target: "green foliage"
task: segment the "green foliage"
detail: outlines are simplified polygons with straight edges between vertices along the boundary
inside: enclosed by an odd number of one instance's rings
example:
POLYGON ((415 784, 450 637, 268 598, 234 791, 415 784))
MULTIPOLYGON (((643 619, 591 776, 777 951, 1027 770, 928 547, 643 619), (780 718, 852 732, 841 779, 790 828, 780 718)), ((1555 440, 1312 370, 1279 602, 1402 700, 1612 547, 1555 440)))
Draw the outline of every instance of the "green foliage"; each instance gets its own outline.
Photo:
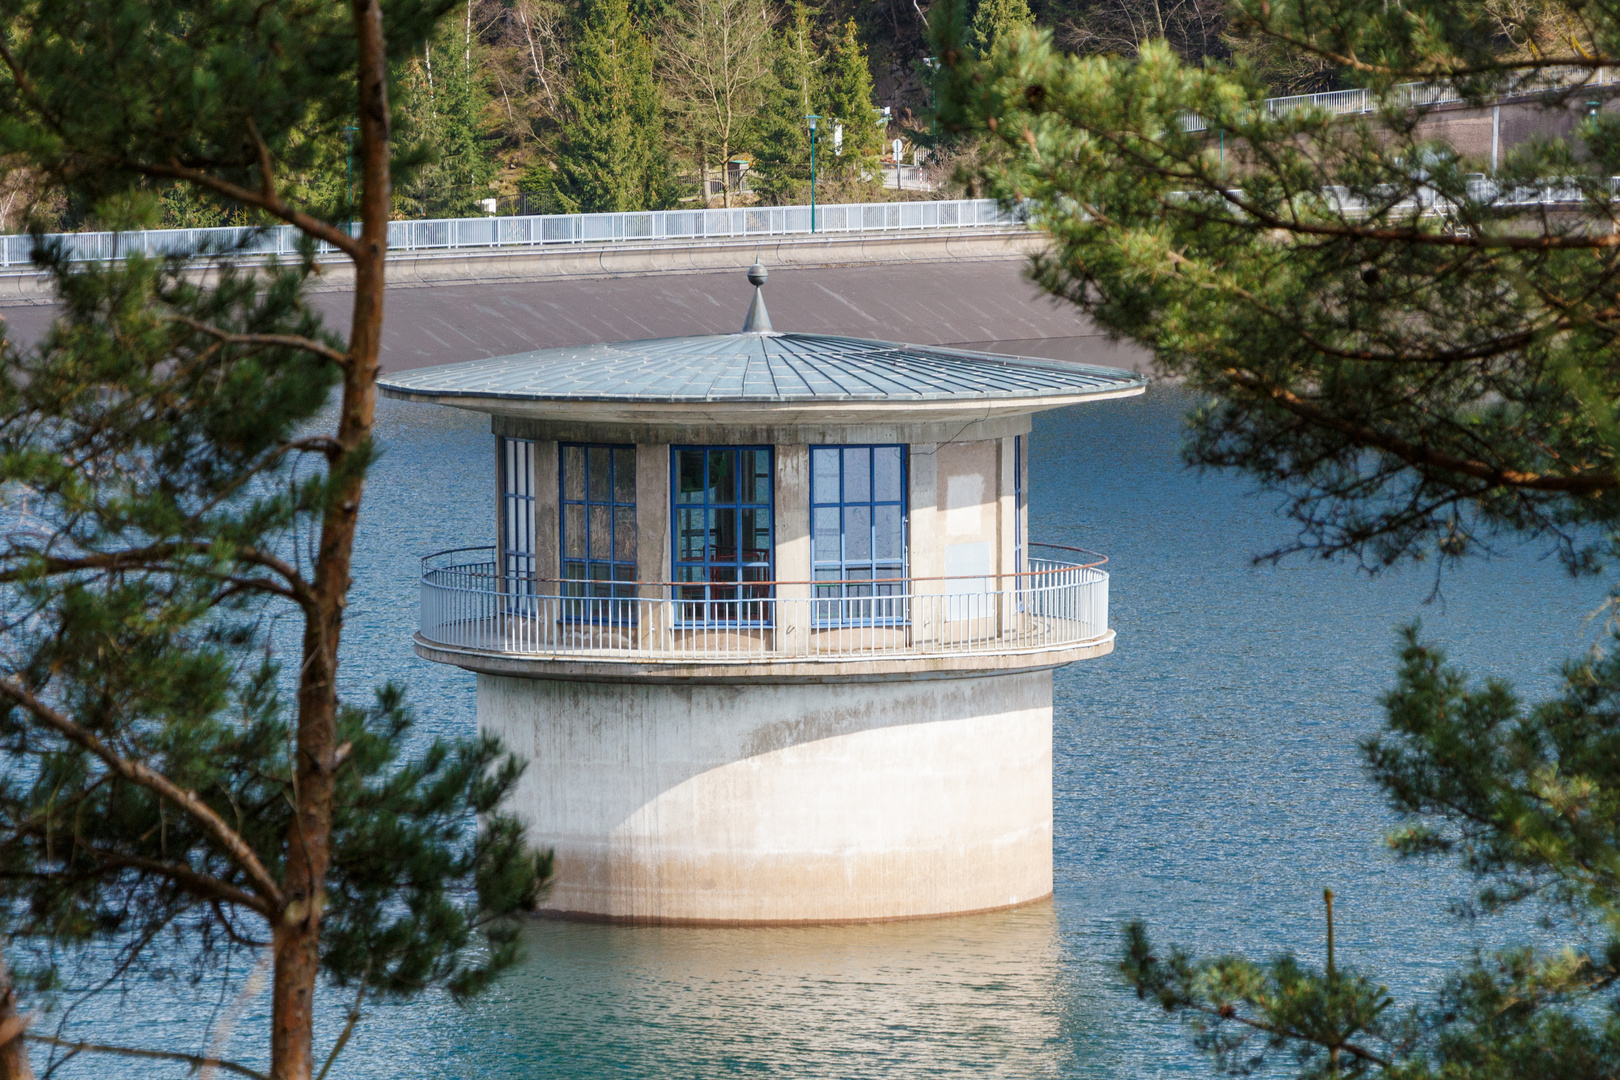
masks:
POLYGON ((770 74, 765 83, 763 103, 748 132, 749 142, 755 149, 756 170, 750 181, 764 202, 776 204, 802 204, 809 201, 809 135, 806 117, 814 112, 814 104, 820 100, 818 77, 823 60, 815 46, 809 8, 803 3, 794 3, 789 20, 774 36, 770 74))
POLYGON ((1454 857, 1482 883, 1472 914, 1487 914, 1530 902, 1546 926, 1567 936, 1567 947, 1549 953, 1519 946, 1474 959, 1449 976, 1431 1004, 1397 1009, 1385 988, 1348 970, 1314 971, 1285 956, 1262 965, 1237 956, 1195 959, 1176 949, 1161 959, 1140 923, 1127 926, 1123 972, 1139 994, 1191 1022, 1196 1043, 1227 1072, 1257 1068, 1270 1056, 1292 1056, 1305 1076, 1328 1075, 1329 1051, 1339 1050, 1339 1076, 1466 1077, 1472 1080, 1609 1076, 1620 1061, 1620 732, 1620 653, 1599 654, 1565 666, 1563 694, 1528 710, 1499 680, 1474 687, 1410 629, 1404 631, 1396 687, 1386 698, 1387 732, 1363 744, 1369 772, 1407 823, 1389 838, 1402 858, 1454 857))
MULTIPOLYGON (((268 7, 252 0, 200 4, 184 0, 31 7, 26 12, 27 33, 14 26, 7 43, 17 70, 28 72, 27 86, 10 77, 0 79, 0 154, 21 155, 88 204, 141 180, 176 180, 179 169, 211 170, 244 184, 257 185, 260 158, 253 131, 279 166, 296 175, 319 167, 327 140, 342 143, 342 128, 354 123, 356 48, 352 14, 343 6, 305 0, 268 7)), ((451 4, 450 0, 405 0, 382 10, 390 60, 403 63, 451 4)))
POLYGON ((1026 0, 979 0, 973 17, 971 29, 971 41, 981 54, 988 54, 993 45, 1010 31, 1025 29, 1033 26, 1034 20, 1026 0))
MULTIPOLYGON (((1620 517, 1612 400, 1620 394, 1614 307, 1606 298, 1620 272, 1620 250, 1602 237, 1615 213, 1601 119, 1578 132, 1592 153, 1583 160, 1566 141, 1520 147, 1499 172, 1500 189, 1473 182, 1483 166, 1428 138, 1395 97, 1381 115, 1340 118, 1307 108, 1275 117, 1262 103, 1268 88, 1245 69, 1188 68, 1163 48, 1149 48, 1139 62, 1062 55, 1043 33, 1024 33, 1003 44, 982 67, 956 46, 958 76, 948 108, 957 127, 991 133, 1001 149, 986 178, 1000 198, 1033 200, 1035 220, 1056 242, 1034 269, 1044 287, 1073 301, 1105 329, 1143 343, 1162 367, 1219 399, 1199 417, 1187 454, 1198 464, 1243 468, 1284 493, 1302 530, 1298 546, 1329 554, 1347 551, 1375 568, 1413 557, 1456 558, 1503 530, 1554 539, 1572 568, 1591 568, 1608 547, 1606 528, 1620 517), (1588 222, 1537 220, 1512 203, 1515 190, 1536 191, 1552 179, 1586 193, 1588 222), (1188 131, 1182 120, 1202 116, 1207 130, 1188 131)), ((1459 91, 1481 94, 1510 74, 1479 58, 1470 25, 1454 56, 1459 91)), ((1385 39, 1353 35, 1333 48, 1371 50, 1385 39)), ((1395 31, 1375 10, 1367 18, 1395 31)))
POLYGON ((199 976, 237 951, 273 947, 271 1073, 311 1076, 317 980, 360 984, 353 1001, 443 987, 456 996, 474 992, 515 956, 507 917, 531 905, 548 869, 498 807, 519 769, 489 740, 442 742, 405 761, 409 717, 393 687, 365 709, 338 700, 335 675, 375 401, 391 159, 408 168, 417 152, 391 155, 388 77, 424 48, 446 0, 390 2, 375 22, 329 4, 110 2, 12 8, 0 76, 0 155, 59 190, 70 208, 116 230, 153 225, 165 213, 291 223, 306 240, 298 265, 239 266, 232 250, 210 250, 206 267, 183 255, 71 265, 59 248, 35 253, 57 296, 56 322, 36 347, 0 341, 0 703, 0 942, 49 987, 58 962, 76 955, 112 985, 122 973, 187 965, 199 976), (318 236, 357 267, 351 341, 323 330, 305 295, 318 236), (334 193, 333 166, 349 124, 361 129, 354 177, 359 237, 320 216, 351 208, 334 193), (296 641, 284 678, 276 649, 296 641))
POLYGON ((452 19, 445 22, 420 59, 411 61, 402 82, 404 105, 412 132, 424 152, 424 160, 407 182, 398 185, 397 201, 401 212, 417 217, 462 217, 482 214, 481 201, 495 195, 491 185, 496 173, 493 143, 486 118, 492 97, 484 83, 483 43, 473 41, 466 28, 452 19))
MULTIPOLYGON (((35 351, 6 343, 0 377, 0 489, 10 494, 10 526, 0 551, 9 680, 95 738, 197 796, 280 878, 293 814, 293 746, 267 614, 290 597, 275 568, 328 509, 336 477, 320 468, 325 442, 299 434, 325 405, 339 373, 336 363, 307 349, 264 341, 276 335, 330 342, 302 296, 310 265, 258 275, 223 266, 209 287, 198 286, 182 258, 73 269, 47 256, 63 305, 63 315, 35 351), (256 343, 229 344, 225 335, 258 336, 256 343)), ((342 708, 321 958, 325 975, 338 984, 362 982, 371 996, 408 996, 435 984, 470 995, 516 958, 514 933, 504 917, 532 907, 550 861, 526 850, 519 825, 498 808, 522 769, 492 738, 436 741, 412 761, 400 758, 412 721, 399 689, 390 685, 370 708, 342 708), (494 948, 475 947, 482 927, 494 948)), ((121 945, 124 969, 173 963, 173 943, 157 959, 150 944, 174 928, 200 964, 269 939, 268 913, 250 872, 213 834, 149 786, 111 767, 85 740, 51 729, 13 698, 0 715, 0 932, 49 956, 106 943, 121 945)))
POLYGON ((854 20, 850 19, 844 24, 838 37, 833 40, 826 62, 821 105, 817 111, 824 116, 819 165, 828 182, 841 185, 843 198, 853 200, 861 197, 868 187, 875 191, 877 184, 875 177, 885 132, 877 123, 872 102, 873 86, 867 55, 854 20), (833 155, 833 126, 836 122, 843 125, 842 157, 833 155))
POLYGON ((523 180, 524 189, 539 194, 547 212, 610 212, 666 208, 676 198, 669 160, 662 147, 663 112, 652 72, 652 45, 631 20, 628 0, 582 0, 571 27, 571 84, 563 104, 565 118, 554 161, 538 161, 523 180))
MULTIPOLYGON (((1513 85, 1579 101, 1595 68, 1620 58, 1620 14, 1608 5, 1457 5, 1438 0, 1270 3, 1241 0, 1228 10, 1237 35, 1332 63, 1332 79, 1365 85, 1378 109, 1347 118, 1308 108, 1274 115, 1264 72, 1243 55, 1232 66, 1184 64, 1165 44, 1145 45, 1137 58, 1066 56, 1039 30, 1009 33, 977 61, 960 10, 939 13, 936 44, 952 73, 941 109, 947 123, 996 146, 982 173, 998 198, 1025 206, 1054 243, 1033 265, 1037 281, 1115 334, 1138 343, 1209 403, 1193 414, 1185 455, 1196 466, 1238 469, 1284 497, 1300 536, 1283 550, 1354 558, 1371 570, 1422 558, 1445 563, 1489 550, 1494 536, 1542 539, 1577 573, 1596 573, 1620 548, 1620 247, 1620 207, 1609 178, 1620 164, 1620 125, 1603 113, 1568 134, 1519 147, 1496 171, 1430 136, 1399 84, 1438 79, 1476 105, 1513 85), (1555 208, 1539 202, 1550 186, 1577 193, 1555 208)), ((1566 667, 1560 696, 1526 707, 1500 682, 1476 687, 1408 632, 1382 735, 1364 747, 1369 774, 1405 821, 1390 842, 1406 858, 1454 858, 1480 882, 1470 916, 1530 905, 1560 946, 1511 948, 1457 967, 1433 1001, 1397 1011, 1371 977, 1235 958, 1156 960, 1143 931, 1128 934, 1125 970, 1140 992, 1193 1022, 1199 1044, 1231 1071, 1291 1060, 1299 1075, 1483 1078, 1608 1076, 1620 1071, 1620 699, 1620 639, 1566 667)))

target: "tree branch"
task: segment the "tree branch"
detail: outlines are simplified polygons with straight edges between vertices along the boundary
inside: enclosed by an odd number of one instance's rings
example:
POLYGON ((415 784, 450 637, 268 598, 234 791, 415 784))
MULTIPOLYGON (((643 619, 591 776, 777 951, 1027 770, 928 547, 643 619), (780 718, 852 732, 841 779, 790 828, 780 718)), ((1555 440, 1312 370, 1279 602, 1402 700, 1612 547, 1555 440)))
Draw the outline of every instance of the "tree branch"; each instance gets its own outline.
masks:
POLYGON ((1436 469, 1468 476, 1489 482, 1494 486, 1582 495, 1595 495, 1620 487, 1620 477, 1613 473, 1582 472, 1566 476, 1557 476, 1504 468, 1423 447, 1365 425, 1335 416, 1287 390, 1235 368, 1227 368, 1222 373, 1233 383, 1316 425, 1339 432, 1364 445, 1384 451, 1415 467, 1436 469))
POLYGON ((187 1062, 194 1070, 206 1067, 220 1068, 256 1080, 271 1080, 268 1076, 238 1063, 226 1060, 177 1052, 164 1051, 71 1041, 47 1035, 26 1034, 22 1037, 29 1041, 64 1048, 73 1053, 88 1051, 151 1059, 187 1062))
POLYGON ((341 366, 347 366, 350 361, 349 355, 317 340, 299 335, 285 334, 235 333, 184 315, 170 316, 170 321, 185 324, 198 331, 215 337, 223 342, 234 344, 277 346, 299 349, 321 356, 341 366))
POLYGON ((178 163, 158 164, 141 162, 117 161, 116 166, 147 176, 186 181, 207 188, 236 201, 259 208, 342 251, 352 259, 360 258, 361 246, 357 240, 338 228, 291 206, 277 196, 268 199, 261 193, 178 163))
POLYGON ((226 850, 252 881, 267 907, 279 910, 286 902, 280 887, 245 840, 193 792, 181 788, 166 777, 142 764, 124 758, 93 733, 86 730, 41 700, 12 677, 0 678, 0 694, 24 708, 42 723, 70 741, 96 755, 110 769, 129 781, 151 790, 174 803, 192 818, 226 850))
POLYGON ((80 843, 80 848, 108 867, 122 867, 159 875, 169 879, 201 899, 226 902, 249 908, 268 919, 272 917, 269 905, 260 897, 185 865, 137 856, 114 853, 80 843))
MULTIPOLYGON (((144 548, 75 557, 43 557, 43 570, 49 574, 71 573, 82 570, 121 570, 160 567, 163 562, 181 554, 206 554, 212 545, 201 541, 184 541, 159 544, 144 548)), ((306 607, 313 602, 308 584, 295 567, 281 558, 251 547, 234 548, 235 557, 243 562, 270 570, 288 582, 288 589, 282 590, 266 584, 260 586, 283 595, 306 607)), ((0 570, 0 584, 15 582, 30 576, 27 569, 0 570)), ((251 582, 255 579, 242 579, 223 574, 225 580, 251 582)))

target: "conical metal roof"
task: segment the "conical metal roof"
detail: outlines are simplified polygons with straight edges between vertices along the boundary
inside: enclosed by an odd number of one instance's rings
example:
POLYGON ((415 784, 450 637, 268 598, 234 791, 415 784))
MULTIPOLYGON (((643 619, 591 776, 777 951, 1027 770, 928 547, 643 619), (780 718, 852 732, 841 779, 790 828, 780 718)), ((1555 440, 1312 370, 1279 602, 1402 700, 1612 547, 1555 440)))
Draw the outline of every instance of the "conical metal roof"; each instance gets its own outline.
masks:
POLYGON ((1146 386, 1147 378, 1125 370, 825 335, 741 333, 552 349, 406 371, 385 376, 379 384, 390 395, 414 398, 473 398, 563 401, 793 403, 852 401, 918 402, 972 399, 1029 399, 1106 395, 1146 386))

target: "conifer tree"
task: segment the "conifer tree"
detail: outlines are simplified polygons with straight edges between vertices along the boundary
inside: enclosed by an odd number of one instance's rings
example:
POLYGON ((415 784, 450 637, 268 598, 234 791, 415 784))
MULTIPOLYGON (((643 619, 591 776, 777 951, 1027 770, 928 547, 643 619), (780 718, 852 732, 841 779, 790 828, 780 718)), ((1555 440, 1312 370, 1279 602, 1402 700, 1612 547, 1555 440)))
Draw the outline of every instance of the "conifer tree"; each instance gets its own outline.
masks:
MULTIPOLYGON (((1620 250, 1620 121, 1597 77, 1620 60, 1620 14, 1612 4, 1457 5, 1450 0, 1238 1, 1227 8, 1236 31, 1317 57, 1366 90, 1371 110, 1346 117, 1315 107, 1273 112, 1265 82, 1251 65, 1184 64, 1162 40, 1133 58, 1065 55, 1044 32, 1010 31, 977 63, 957 5, 939 5, 939 55, 953 71, 943 119, 997 144, 986 178, 1002 201, 1026 206, 1051 243, 1032 269, 1045 289, 1076 304, 1107 331, 1138 342, 1200 395, 1184 454, 1195 465, 1240 469, 1280 496, 1301 532, 1272 558, 1298 551, 1353 558, 1372 570, 1422 558, 1446 566, 1506 538, 1543 540, 1575 574, 1598 573, 1620 552, 1620 250), (1475 107, 1533 89, 1558 106, 1593 104, 1569 134, 1521 144, 1496 168, 1431 135, 1406 83, 1423 80, 1475 107)), ((1139 994, 1191 1023, 1197 1044, 1228 1074, 1500 1080, 1620 1076, 1620 633, 1564 664, 1560 688, 1548 701, 1523 702, 1502 679, 1475 681, 1406 629, 1381 734, 1361 744, 1367 772, 1401 820, 1387 842, 1404 859, 1452 858, 1479 883, 1466 914, 1533 913, 1538 935, 1454 966, 1433 996, 1400 1005, 1378 973, 1282 956, 1267 962, 1154 947, 1144 926, 1128 926, 1122 970, 1139 994)))
POLYGON ((866 51, 854 19, 848 19, 834 42, 827 59, 823 88, 824 97, 819 112, 828 118, 822 150, 831 151, 831 128, 833 124, 843 124, 842 158, 829 154, 824 160, 844 190, 845 197, 860 197, 876 186, 877 158, 881 153, 885 132, 877 122, 872 100, 873 84, 866 51))
POLYGON ((674 182, 668 156, 664 151, 664 112, 653 76, 652 45, 632 21, 628 0, 582 0, 572 24, 571 83, 563 104, 565 119, 553 162, 539 161, 524 180, 525 189, 539 193, 548 212, 613 212, 664 208, 674 201, 674 182))
POLYGON ((1009 31, 1033 27, 1034 20, 1026 0, 979 0, 972 22, 970 39, 981 55, 988 55, 993 45, 1009 31))
MULTIPOLYGON (((413 184, 417 214, 426 217, 460 217, 481 214, 480 201, 489 197, 496 170, 490 139, 486 131, 486 114, 491 101, 479 61, 483 45, 472 37, 469 4, 462 20, 445 20, 433 46, 441 59, 433 82, 427 85, 426 117, 422 117, 423 101, 413 102, 423 138, 432 157, 419 171, 413 184)), ((417 80, 418 95, 425 84, 417 80)))
POLYGON ((368 1000, 409 997, 436 986, 460 997, 475 992, 516 957, 511 915, 533 904, 547 869, 499 804, 522 768, 488 739, 447 740, 406 755, 410 715, 397 688, 383 687, 369 705, 340 699, 337 673, 376 402, 392 181, 410 161, 395 155, 390 72, 420 50, 447 6, 440 0, 267 4, 259 0, 97 0, 73 5, 11 5, 0 50, 0 156, 25 163, 117 230, 150 220, 164 185, 187 185, 263 222, 286 222, 303 236, 302 256, 286 263, 241 265, 233 250, 214 250, 205 266, 183 253, 76 265, 59 246, 41 247, 35 261, 57 290, 57 322, 35 347, 0 339, 0 1008, 0 1074, 26 1075, 28 1046, 52 1056, 113 1052, 284 1080, 309 1080, 342 1049, 368 1000), (64 961, 75 957, 140 1003, 138 974, 188 965, 205 977, 244 952, 267 958, 271 973, 261 1067, 209 1060, 188 1047, 87 1045, 42 1021, 38 1008, 64 961), (325 218, 294 184, 351 125, 356 129, 354 229, 325 218), (319 240, 354 267, 353 305, 347 341, 324 329, 304 294, 319 240), (324 1013, 344 1029, 317 1057, 316 1017, 324 1013))
POLYGON ((797 204, 807 201, 810 175, 808 117, 820 99, 819 72, 823 59, 816 49, 808 5, 795 2, 786 23, 773 38, 771 69, 765 81, 762 105, 748 129, 748 139, 755 152, 756 170, 751 183, 764 202, 779 204, 797 204))

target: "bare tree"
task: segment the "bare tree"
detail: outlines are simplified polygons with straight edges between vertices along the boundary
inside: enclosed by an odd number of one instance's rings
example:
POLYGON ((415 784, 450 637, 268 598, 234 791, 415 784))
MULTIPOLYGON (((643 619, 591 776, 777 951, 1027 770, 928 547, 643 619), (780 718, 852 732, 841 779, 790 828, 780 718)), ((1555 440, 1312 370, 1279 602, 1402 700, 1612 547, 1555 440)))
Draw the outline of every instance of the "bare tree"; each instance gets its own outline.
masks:
POLYGON ((723 203, 731 206, 731 185, 726 171, 731 155, 738 147, 743 126, 753 117, 763 99, 771 39, 771 16, 762 0, 683 0, 665 35, 664 73, 679 138, 686 143, 699 167, 706 199, 708 162, 716 155, 722 171, 723 203))
POLYGON ((1224 5, 1220 0, 1097 0, 1063 24, 1058 35, 1062 43, 1078 53, 1112 53, 1133 58, 1147 41, 1165 39, 1184 59, 1193 61, 1204 56, 1225 56, 1227 51, 1221 37, 1226 27, 1224 5))

